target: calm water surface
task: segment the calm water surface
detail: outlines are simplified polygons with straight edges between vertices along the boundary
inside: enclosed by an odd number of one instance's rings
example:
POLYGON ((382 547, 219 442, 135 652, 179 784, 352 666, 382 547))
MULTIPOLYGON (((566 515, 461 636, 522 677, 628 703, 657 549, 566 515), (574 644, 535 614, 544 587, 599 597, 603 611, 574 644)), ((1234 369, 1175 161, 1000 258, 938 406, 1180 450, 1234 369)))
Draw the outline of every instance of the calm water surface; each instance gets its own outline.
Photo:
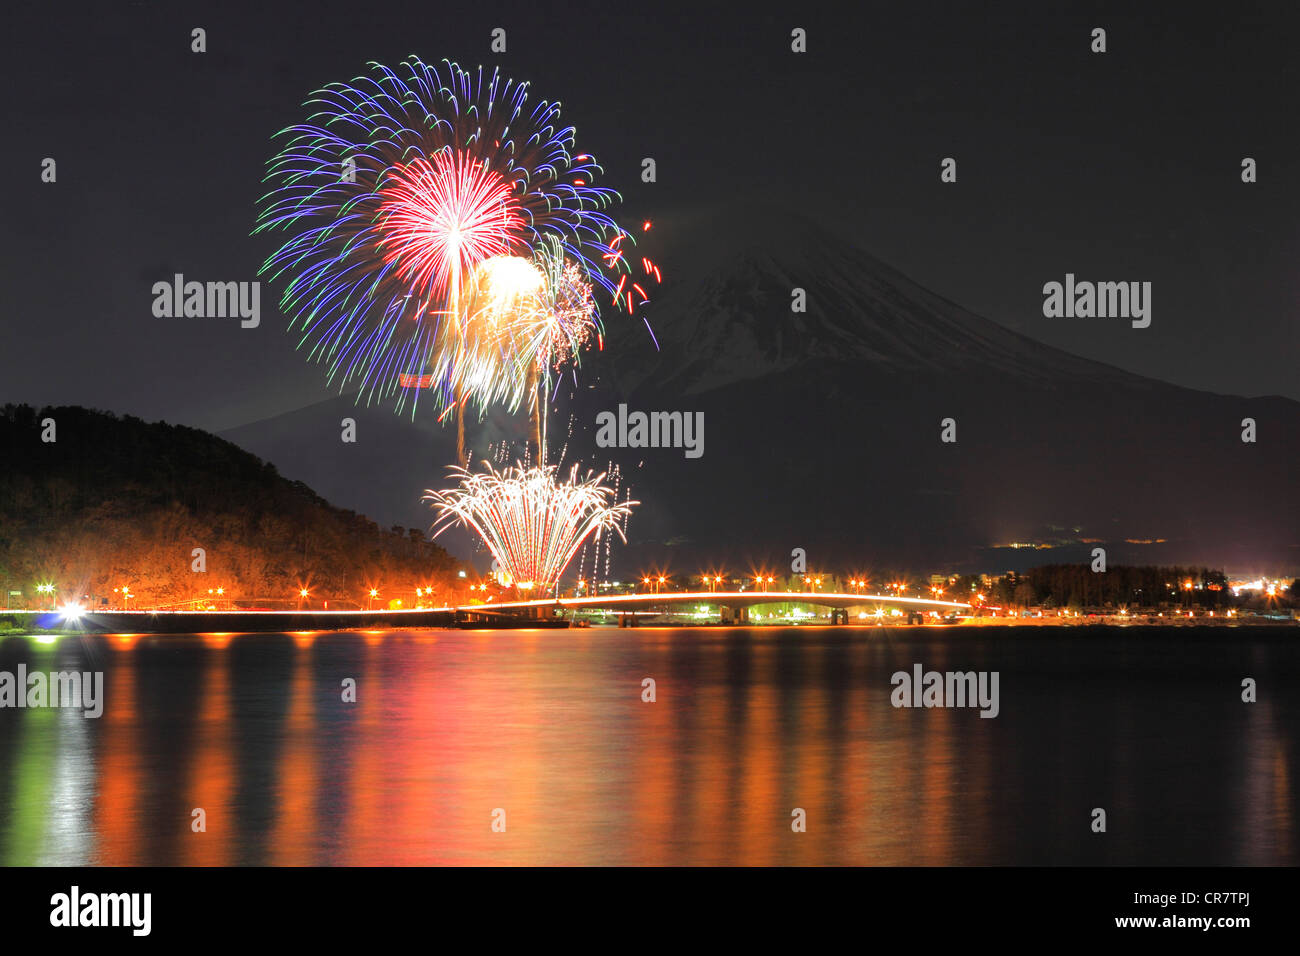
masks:
POLYGON ((920 628, 671 629, 536 631, 419 631, 244 635, 64 637, 51 644, 20 636, 0 642, 0 670, 103 670, 106 702, 102 718, 85 720, 79 710, 0 709, 0 864, 869 864, 1295 864, 1300 713, 1300 641, 1294 629, 986 629, 920 628), (917 663, 928 669, 999 671, 1000 716, 982 720, 975 709, 895 709, 890 676, 917 663), (1242 678, 1258 681, 1259 703, 1241 702, 1242 678), (1106 834, 1089 830, 1093 807, 1108 811, 1106 834), (791 832, 793 808, 807 811, 808 832, 791 832), (207 832, 191 832, 192 809, 206 810, 207 832), (657 681, 657 702, 641 701, 644 677, 657 681), (357 680, 357 703, 341 700, 344 678, 357 680), (490 829, 495 809, 506 811, 506 833, 490 829))

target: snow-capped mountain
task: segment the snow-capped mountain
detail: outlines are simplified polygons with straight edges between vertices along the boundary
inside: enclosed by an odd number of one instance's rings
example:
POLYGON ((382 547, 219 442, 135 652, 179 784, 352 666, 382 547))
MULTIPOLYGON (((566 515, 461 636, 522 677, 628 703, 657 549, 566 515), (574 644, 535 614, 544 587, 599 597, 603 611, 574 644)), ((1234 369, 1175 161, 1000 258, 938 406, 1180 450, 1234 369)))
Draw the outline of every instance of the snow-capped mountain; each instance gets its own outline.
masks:
POLYGON ((916 284, 906 276, 801 214, 775 209, 723 208, 659 217, 654 238, 672 245, 664 252, 665 280, 648 311, 658 352, 649 334, 624 318, 614 318, 607 351, 622 385, 632 390, 641 385, 693 394, 822 362, 861 362, 880 372, 971 372, 1012 376, 1027 383, 1057 384, 1082 379, 1095 382, 1134 383, 1136 376, 1043 345, 974 314, 916 284), (791 310, 796 289, 803 289, 805 312, 791 310))

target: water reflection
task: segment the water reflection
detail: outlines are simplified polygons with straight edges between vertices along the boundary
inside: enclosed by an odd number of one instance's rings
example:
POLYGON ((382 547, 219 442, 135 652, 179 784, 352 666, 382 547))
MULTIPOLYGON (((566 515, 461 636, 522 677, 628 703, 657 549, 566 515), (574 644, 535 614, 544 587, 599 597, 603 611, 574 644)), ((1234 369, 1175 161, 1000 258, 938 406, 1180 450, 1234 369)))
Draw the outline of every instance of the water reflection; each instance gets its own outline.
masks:
POLYGON ((1197 635, 1098 631, 994 633, 931 629, 802 629, 375 632, 65 638, 52 644, 17 637, 0 643, 0 669, 105 670, 104 717, 87 721, 78 710, 0 709, 0 864, 214 865, 415 864, 1295 864, 1295 773, 1300 701, 1279 692, 1300 677, 1300 657, 1291 631, 1241 630, 1197 635), (938 670, 999 670, 1002 714, 991 721, 972 709, 894 709, 889 675, 916 663, 938 670), (1242 704, 1238 682, 1246 674, 1260 683, 1260 703, 1242 704), (1092 834, 1089 813, 1100 805, 1109 813, 1109 833, 1092 834), (807 814, 807 833, 791 831, 795 808, 807 814), (641 701, 646 676, 656 681, 656 702, 641 701), (497 809, 505 810, 506 833, 490 829, 497 809), (346 681, 355 681, 355 702, 344 701, 346 681))

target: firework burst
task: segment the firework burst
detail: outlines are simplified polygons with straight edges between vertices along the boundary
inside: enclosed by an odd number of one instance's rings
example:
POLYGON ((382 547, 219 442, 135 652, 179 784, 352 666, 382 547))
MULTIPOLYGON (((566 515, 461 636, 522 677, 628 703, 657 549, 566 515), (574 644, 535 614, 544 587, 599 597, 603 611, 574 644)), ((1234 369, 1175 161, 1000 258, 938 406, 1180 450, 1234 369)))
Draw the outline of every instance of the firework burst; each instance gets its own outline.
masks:
POLYGON ((434 375, 450 383, 455 392, 475 396, 483 404, 501 401, 514 412, 526 397, 534 402, 526 331, 542 319, 545 278, 529 259, 517 256, 496 256, 480 262, 464 292, 465 307, 461 317, 443 324, 441 334, 445 340, 438 349, 434 375))
POLYGON ((524 379, 547 376, 579 361, 580 352, 603 334, 591 283, 576 263, 564 256, 559 243, 548 241, 531 261, 517 256, 498 256, 483 261, 476 269, 474 280, 467 286, 464 322, 446 324, 449 333, 459 337, 440 351, 458 358, 445 369, 450 381, 468 381, 468 388, 504 402, 514 410, 527 393, 524 379))
MULTIPOLYGON (((484 377, 486 367, 460 370, 460 365, 482 360, 462 311, 464 286, 483 262, 504 255, 528 258, 551 245, 559 249, 583 281, 603 288, 619 308, 636 304, 617 280, 631 271, 621 250, 630 240, 605 211, 619 198, 613 190, 593 185, 601 170, 590 154, 574 154, 574 127, 561 125, 559 105, 545 100, 529 107, 526 84, 445 62, 434 68, 412 57, 395 69, 372 63, 373 74, 317 91, 307 103, 314 110, 305 122, 283 130, 284 148, 268 165, 269 192, 261 199, 255 232, 288 231, 287 241, 266 260, 261 272, 287 281, 280 302, 314 359, 328 366, 328 380, 342 388, 355 382, 368 401, 397 393, 397 408, 421 393, 408 385, 428 386, 437 412, 474 400, 480 409, 506 395, 518 401, 519 389, 484 377)), ((496 368, 521 367, 537 357, 506 354, 496 368)))
POLYGON ((605 473, 578 478, 576 464, 570 470, 567 481, 558 481, 555 466, 543 466, 526 469, 520 464, 498 472, 485 460, 486 473, 477 474, 460 467, 451 471, 460 481, 458 488, 426 492, 425 498, 440 512, 434 527, 434 537, 456 524, 475 530, 503 570, 515 584, 552 590, 582 544, 594 536, 597 540, 603 532, 614 532, 624 539, 624 521, 637 501, 614 502, 615 492, 603 484, 605 473))
POLYGON ((520 350, 544 371, 560 371, 570 362, 577 364, 580 353, 595 338, 599 340, 603 332, 589 277, 580 264, 567 257, 561 243, 549 238, 534 253, 534 262, 544 279, 539 314, 528 330, 526 347, 520 350))
POLYGON ((428 288, 435 296, 454 293, 474 267, 491 257, 503 256, 524 244, 520 237, 523 224, 516 201, 505 179, 482 164, 475 164, 462 152, 440 152, 431 164, 422 158, 389 170, 379 191, 381 203, 375 228, 375 242, 402 282, 414 288, 428 288))

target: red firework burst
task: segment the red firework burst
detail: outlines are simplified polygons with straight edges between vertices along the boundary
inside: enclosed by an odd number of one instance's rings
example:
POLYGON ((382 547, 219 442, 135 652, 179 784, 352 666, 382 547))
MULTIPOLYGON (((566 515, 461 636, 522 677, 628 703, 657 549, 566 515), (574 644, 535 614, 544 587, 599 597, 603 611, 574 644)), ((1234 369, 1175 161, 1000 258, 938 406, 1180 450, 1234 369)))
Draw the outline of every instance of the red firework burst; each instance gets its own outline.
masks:
POLYGON ((428 289, 435 295, 458 295, 463 277, 468 277, 478 264, 491 257, 510 254, 512 247, 525 245, 524 224, 519 205, 506 178, 461 153, 443 151, 435 155, 431 164, 422 157, 391 169, 379 191, 381 202, 379 215, 385 225, 384 258, 412 288, 428 289))

